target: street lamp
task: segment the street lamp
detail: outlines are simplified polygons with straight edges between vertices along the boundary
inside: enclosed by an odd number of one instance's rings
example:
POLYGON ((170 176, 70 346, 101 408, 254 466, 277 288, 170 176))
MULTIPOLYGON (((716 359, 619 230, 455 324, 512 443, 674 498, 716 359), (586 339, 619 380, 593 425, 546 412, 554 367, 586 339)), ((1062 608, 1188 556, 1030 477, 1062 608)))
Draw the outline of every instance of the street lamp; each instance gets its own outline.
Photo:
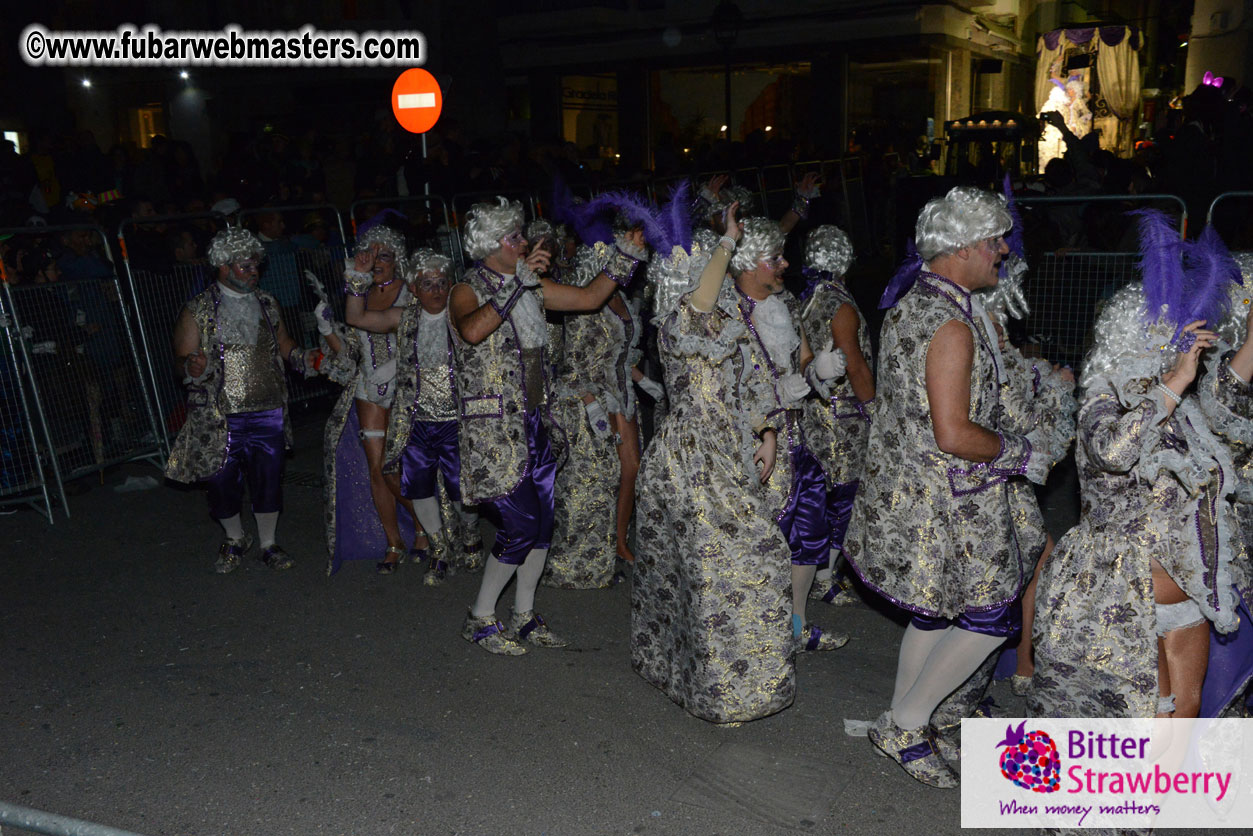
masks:
POLYGON ((725 129, 728 140, 730 139, 729 127, 732 123, 731 96, 731 49, 738 38, 743 21, 743 14, 737 5, 729 0, 722 0, 713 11, 710 24, 716 43, 723 48, 725 61, 725 129))

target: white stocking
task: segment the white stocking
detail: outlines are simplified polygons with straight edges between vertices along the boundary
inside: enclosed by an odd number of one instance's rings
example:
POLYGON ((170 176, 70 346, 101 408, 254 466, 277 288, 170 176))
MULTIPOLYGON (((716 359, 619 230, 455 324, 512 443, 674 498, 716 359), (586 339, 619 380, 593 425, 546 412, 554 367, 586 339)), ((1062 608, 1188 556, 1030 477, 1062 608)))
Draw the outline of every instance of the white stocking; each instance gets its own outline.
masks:
POLYGON ((279 512, 274 512, 254 513, 258 529, 259 541, 261 548, 267 548, 275 544, 276 530, 279 512))
POLYGON ((954 627, 943 631, 943 637, 928 656, 921 672, 907 694, 892 706, 894 721, 903 729, 914 729, 927 725, 935 709, 944 698, 964 683, 983 663, 991 653, 1005 641, 1004 637, 992 636, 954 627))
POLYGON ((228 539, 235 540, 241 539, 244 535, 240 514, 236 514, 231 517, 218 520, 222 526, 228 539))
POLYGON ((412 500, 413 510, 421 526, 427 534, 437 533, 442 527, 438 498, 434 497, 412 500))
POLYGON ((523 564, 517 568, 518 581, 515 591, 515 599, 514 610, 517 614, 533 610, 535 593, 545 565, 548 549, 544 549, 532 549, 528 554, 523 564))
POLYGON ((793 564, 791 568, 793 611, 794 616, 799 616, 801 626, 807 623, 806 614, 806 605, 809 591, 813 583, 817 569, 816 565, 799 565, 793 564))
POLYGON ((937 630, 921 630, 911 623, 907 627, 899 650, 897 673, 891 707, 893 711, 913 686, 921 673, 929 656, 940 641, 953 627, 937 630))
POLYGON ((497 601, 501 593, 518 568, 516 565, 503 563, 491 555, 485 562, 484 573, 479 592, 471 612, 472 616, 479 618, 490 616, 494 616, 497 601))

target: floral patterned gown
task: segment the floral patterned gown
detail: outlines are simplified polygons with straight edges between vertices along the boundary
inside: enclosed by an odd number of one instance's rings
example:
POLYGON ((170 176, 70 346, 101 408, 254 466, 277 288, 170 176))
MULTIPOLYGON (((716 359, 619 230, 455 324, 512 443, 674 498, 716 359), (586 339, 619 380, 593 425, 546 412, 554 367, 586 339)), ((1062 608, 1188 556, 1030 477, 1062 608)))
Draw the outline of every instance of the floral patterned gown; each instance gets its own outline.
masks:
POLYGON ((715 723, 749 721, 781 711, 794 701, 795 683, 790 591, 790 549, 774 518, 786 504, 790 480, 785 454, 777 456, 775 471, 764 487, 751 460, 757 445, 749 415, 765 415, 770 407, 756 402, 764 388, 757 382, 766 372, 745 362, 752 337, 739 316, 733 291, 724 290, 717 307, 707 314, 694 310, 685 297, 660 327, 659 342, 672 409, 643 456, 638 482, 637 549, 632 595, 631 652, 633 669, 692 714, 715 723))

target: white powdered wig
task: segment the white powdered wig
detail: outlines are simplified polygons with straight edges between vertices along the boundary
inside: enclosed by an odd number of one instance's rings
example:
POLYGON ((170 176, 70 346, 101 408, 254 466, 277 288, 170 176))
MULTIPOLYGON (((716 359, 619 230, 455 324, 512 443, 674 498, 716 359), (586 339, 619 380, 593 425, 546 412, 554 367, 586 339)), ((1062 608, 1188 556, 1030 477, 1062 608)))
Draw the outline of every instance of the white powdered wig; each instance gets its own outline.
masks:
POLYGON ((785 236, 777 222, 762 218, 748 218, 743 221, 743 233, 730 262, 730 269, 733 276, 756 268, 760 260, 781 253, 785 242, 785 236))
POLYGON ((375 244, 380 245, 380 249, 391 251, 394 255, 398 263, 403 263, 406 257, 407 251, 404 236, 397 230, 382 224, 376 224, 358 237, 355 248, 358 253, 369 249, 375 244))
POLYGON ((1012 221, 1004 196, 972 187, 955 187, 942 198, 936 198, 928 202, 921 211, 916 224, 915 244, 919 254, 926 263, 938 256, 952 253, 985 240, 1003 235, 1011 229, 1012 221))
POLYGON ((1079 383, 1081 388, 1087 389, 1100 379, 1108 378, 1118 382, 1138 377, 1154 378, 1168 370, 1178 355, 1172 342, 1176 328, 1166 318, 1164 305, 1156 320, 1149 322, 1145 314, 1147 304, 1142 284, 1135 282, 1117 291, 1104 306, 1094 327, 1095 341, 1085 360, 1079 383))
POLYGON ((429 248, 417 248, 410 254, 408 265, 410 274, 414 280, 429 272, 433 272, 448 276, 452 261, 448 257, 429 248))
POLYGON ((840 278, 846 273, 853 259, 853 247, 846 233, 835 225, 823 225, 812 230, 807 239, 804 254, 805 266, 828 272, 835 278, 840 278))
POLYGON ((1005 275, 1001 276, 995 286, 976 290, 975 295, 982 302, 987 313, 1003 327, 1009 318, 1021 320, 1026 318, 1031 311, 1025 295, 1024 276, 1028 269, 1026 262, 1012 252, 1004 257, 1005 275))
POLYGON ((510 201, 502 196, 497 196, 498 204, 485 203, 475 204, 466 214, 464 233, 464 246, 467 253, 472 259, 479 260, 486 258, 501 247, 500 240, 512 233, 516 229, 521 231, 524 221, 523 207, 519 201, 510 201))
POLYGON ((211 266, 220 267, 253 258, 260 260, 265 258, 266 252, 260 240, 248 230, 238 227, 227 227, 218 232, 211 241, 208 248, 207 256, 211 266))

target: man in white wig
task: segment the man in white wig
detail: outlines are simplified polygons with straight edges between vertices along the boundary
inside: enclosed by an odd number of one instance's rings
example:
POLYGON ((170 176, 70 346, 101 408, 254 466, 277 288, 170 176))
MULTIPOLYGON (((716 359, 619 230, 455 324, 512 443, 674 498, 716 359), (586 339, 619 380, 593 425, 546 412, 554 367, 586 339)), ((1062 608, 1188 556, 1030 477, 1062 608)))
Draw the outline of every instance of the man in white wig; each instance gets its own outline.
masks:
POLYGON ((1023 475, 1042 483, 1046 469, 1032 454, 1032 442, 997 425, 1000 410, 995 333, 990 333, 972 292, 996 284, 1011 220, 1002 197, 962 186, 925 205, 915 226, 918 260, 899 271, 884 294, 883 306, 890 306, 881 333, 875 421, 871 426, 865 467, 844 549, 852 567, 869 587, 912 616, 901 645, 892 705, 870 729, 871 742, 921 782, 940 787, 958 786, 957 774, 941 753, 946 749, 930 724, 935 707, 974 673, 994 650, 1018 629, 1024 570, 1009 511, 1008 482, 1023 475))
POLYGON ((558 458, 565 449, 561 429, 551 420, 549 366, 544 353, 548 334, 544 310, 589 311, 598 309, 616 288, 628 284, 639 261, 617 249, 600 274, 584 287, 565 285, 537 276, 548 268, 551 256, 542 249, 528 255, 521 204, 501 198, 498 204, 477 204, 467 214, 464 247, 475 263, 452 290, 449 309, 454 338, 461 444, 461 486, 464 503, 481 505, 482 514, 497 528, 496 540, 485 567, 480 590, 463 626, 462 637, 495 654, 516 655, 526 652, 523 643, 557 648, 567 643, 551 631, 534 608, 534 594, 544 568, 553 528, 553 490, 558 458), (507 628, 496 619, 496 601, 514 573, 518 574, 513 612, 507 628))
POLYGON ((272 569, 290 569, 293 560, 274 540, 282 504, 282 468, 291 433, 286 407, 288 396, 285 368, 313 377, 317 351, 306 352, 287 333, 275 297, 258 289, 260 264, 266 254, 259 239, 245 229, 227 228, 215 235, 208 248, 208 261, 217 271, 216 281, 185 305, 175 325, 173 339, 174 366, 188 388, 188 417, 173 445, 165 476, 177 482, 206 484, 211 516, 221 524, 227 536, 219 550, 215 571, 223 574, 235 571, 254 543, 244 532, 240 515, 246 482, 261 546, 260 558, 272 569))

